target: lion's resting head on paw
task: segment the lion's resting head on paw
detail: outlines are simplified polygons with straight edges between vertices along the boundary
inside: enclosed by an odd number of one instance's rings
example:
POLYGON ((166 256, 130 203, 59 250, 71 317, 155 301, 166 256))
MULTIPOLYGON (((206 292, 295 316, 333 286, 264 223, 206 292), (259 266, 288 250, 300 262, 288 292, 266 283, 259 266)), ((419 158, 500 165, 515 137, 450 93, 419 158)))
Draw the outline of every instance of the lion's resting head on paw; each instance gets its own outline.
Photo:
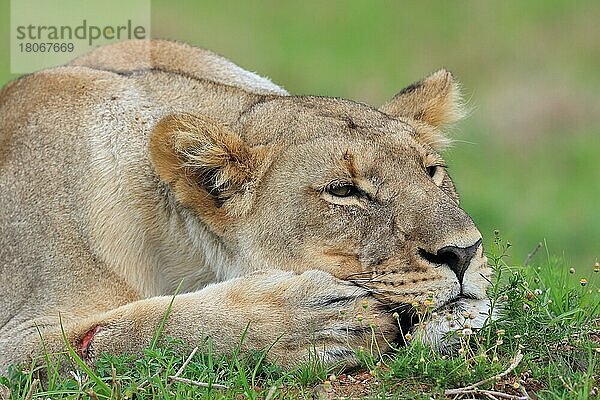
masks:
POLYGON ((170 186, 178 200, 200 217, 231 251, 238 265, 247 271, 274 268, 300 272, 317 268, 369 289, 394 312, 398 312, 406 330, 414 324, 414 305, 429 304, 432 318, 418 333, 427 341, 444 348, 443 335, 465 320, 473 327, 481 326, 489 313, 486 295, 490 273, 483 251, 481 236, 470 217, 460 208, 458 195, 439 152, 450 142, 442 132, 444 127, 458 120, 463 115, 457 85, 450 73, 442 70, 406 88, 379 109, 343 99, 305 96, 259 94, 234 123, 222 124, 206 116, 184 113, 165 116, 154 129, 150 146, 151 159, 162 181, 170 186))
POLYGON ((21 77, 0 89, 0 184, 0 264, 0 291, 12 294, 0 297, 0 374, 9 364, 24 363, 41 348, 49 353, 64 353, 65 336, 88 362, 97 354, 141 353, 162 332, 192 345, 210 337, 217 352, 225 354, 240 347, 242 331, 247 350, 272 348, 269 358, 294 366, 318 347, 325 362, 355 362, 354 349, 374 343, 385 352, 392 335, 409 332, 442 349, 453 342, 444 336, 466 322, 474 329, 482 326, 490 310, 486 296, 490 271, 483 253, 481 236, 470 217, 460 208, 457 194, 439 152, 450 142, 442 131, 463 115, 456 81, 443 69, 401 91, 380 109, 343 99, 291 95, 282 88, 209 51, 173 41, 123 41, 98 48, 68 64, 21 77), (427 305, 426 324, 416 325, 415 311, 427 305))

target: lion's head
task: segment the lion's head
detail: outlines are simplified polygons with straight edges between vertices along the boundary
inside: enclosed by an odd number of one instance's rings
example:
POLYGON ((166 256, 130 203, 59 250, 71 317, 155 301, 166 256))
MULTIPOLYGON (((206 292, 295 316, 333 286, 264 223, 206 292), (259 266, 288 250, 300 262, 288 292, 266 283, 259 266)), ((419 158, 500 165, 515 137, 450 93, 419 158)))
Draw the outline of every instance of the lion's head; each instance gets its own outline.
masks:
POLYGON ((448 142, 441 129, 461 117, 461 109, 457 84, 448 72, 441 70, 403 90, 378 110, 363 104, 341 99, 306 96, 257 95, 255 102, 241 114, 236 125, 224 126, 205 116, 191 115, 174 115, 163 118, 154 131, 151 143, 151 155, 161 179, 169 184, 180 201, 199 216, 228 248, 241 271, 270 268, 300 271, 318 268, 372 290, 379 299, 401 315, 410 315, 414 303, 430 305, 434 312, 424 336, 431 342, 438 342, 443 333, 452 329, 453 319, 472 318, 471 325, 480 326, 487 315, 486 291, 490 272, 483 252, 481 235, 471 219, 460 207, 457 193, 439 152, 448 142))

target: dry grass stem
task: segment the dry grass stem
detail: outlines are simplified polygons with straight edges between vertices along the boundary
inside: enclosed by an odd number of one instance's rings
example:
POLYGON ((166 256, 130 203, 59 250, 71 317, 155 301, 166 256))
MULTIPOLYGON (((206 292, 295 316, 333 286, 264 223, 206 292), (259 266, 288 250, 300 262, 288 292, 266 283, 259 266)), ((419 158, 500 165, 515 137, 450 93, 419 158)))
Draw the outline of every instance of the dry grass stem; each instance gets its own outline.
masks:
POLYGON ((192 359, 198 350, 198 347, 196 346, 178 370, 174 376, 177 377, 179 377, 184 370, 192 359))
POLYGON ((274 396, 277 389, 277 385, 276 387, 275 385, 271 387, 265 399, 266 400, 272 400, 272 399, 274 396))
POLYGON ((225 385, 219 384, 214 383, 212 384, 209 383, 196 381, 184 378, 173 376, 169 376, 168 378, 173 381, 190 384, 191 385, 202 387, 210 387, 218 389, 228 389, 229 387, 225 385))
POLYGON ((499 374, 470 385, 460 388, 447 390, 443 393, 447 396, 473 394, 480 394, 489 395, 501 398, 510 399, 517 399, 521 400, 526 399, 530 399, 526 392, 522 392, 522 396, 517 396, 499 392, 488 390, 479 389, 480 386, 493 381, 498 381, 513 371, 519 364, 523 358, 523 355, 519 350, 506 370, 499 374))
POLYGON ((27 400, 31 400, 33 395, 35 392, 40 382, 39 379, 34 379, 31 384, 30 388, 27 394, 25 399, 27 400))

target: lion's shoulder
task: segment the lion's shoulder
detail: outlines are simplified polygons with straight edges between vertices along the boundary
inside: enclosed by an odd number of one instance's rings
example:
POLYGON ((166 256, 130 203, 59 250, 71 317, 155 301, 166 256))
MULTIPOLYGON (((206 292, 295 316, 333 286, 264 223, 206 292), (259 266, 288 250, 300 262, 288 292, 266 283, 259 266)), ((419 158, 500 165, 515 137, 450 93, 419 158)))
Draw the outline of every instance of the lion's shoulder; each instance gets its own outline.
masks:
POLYGON ((263 94, 288 95, 287 91, 266 78, 244 69, 225 58, 208 50, 180 42, 164 40, 130 40, 98 48, 73 60, 69 65, 78 65, 115 72, 121 74, 128 74, 150 70, 160 70, 240 88, 254 93, 263 94))

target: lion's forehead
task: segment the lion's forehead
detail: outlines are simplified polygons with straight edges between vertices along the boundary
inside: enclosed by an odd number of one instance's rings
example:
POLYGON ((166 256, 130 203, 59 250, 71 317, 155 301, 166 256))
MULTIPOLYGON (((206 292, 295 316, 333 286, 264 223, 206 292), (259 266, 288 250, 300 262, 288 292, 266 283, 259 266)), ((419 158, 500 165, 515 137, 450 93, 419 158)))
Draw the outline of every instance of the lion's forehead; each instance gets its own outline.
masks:
POLYGON ((408 121, 394 118, 364 104, 342 99, 301 96, 278 98, 255 104, 240 116, 238 130, 248 144, 253 145, 278 143, 299 144, 318 138, 327 137, 337 140, 347 138, 350 142, 354 136, 369 139, 375 142, 388 136, 395 136, 401 138, 410 138, 416 130, 408 121))
POLYGON ((339 180, 343 178, 351 178, 357 185, 366 180, 377 189, 400 185, 423 185, 429 179, 425 172, 426 150, 409 136, 402 137, 374 135, 350 134, 339 133, 328 135, 321 135, 290 146, 283 147, 277 158, 273 162, 272 169, 280 171, 288 177, 293 170, 300 180, 322 179, 339 180))

